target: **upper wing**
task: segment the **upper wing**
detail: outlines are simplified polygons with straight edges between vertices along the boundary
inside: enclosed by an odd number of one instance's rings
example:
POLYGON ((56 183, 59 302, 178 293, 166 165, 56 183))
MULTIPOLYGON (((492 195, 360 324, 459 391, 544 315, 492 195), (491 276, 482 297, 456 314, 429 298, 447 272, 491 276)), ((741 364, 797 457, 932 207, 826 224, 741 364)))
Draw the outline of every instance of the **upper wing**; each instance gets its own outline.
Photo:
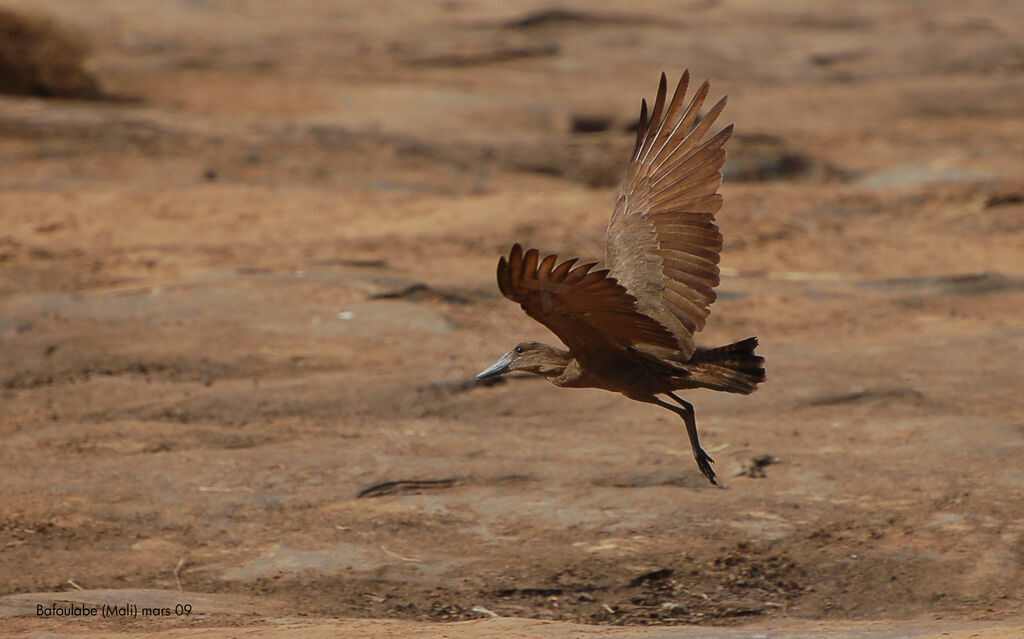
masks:
POLYGON ((731 124, 706 141, 702 140, 724 107, 727 99, 723 98, 698 121, 699 111, 707 96, 709 85, 704 81, 686 108, 682 108, 689 80, 688 70, 682 77, 670 102, 666 105, 666 76, 662 74, 657 99, 648 121, 646 100, 642 104, 636 143, 607 233, 606 260, 611 274, 636 298, 638 310, 656 320, 671 331, 684 358, 688 358, 695 348, 693 335, 703 327, 716 296, 713 288, 719 284, 719 253, 722 247, 722 237, 713 218, 723 204, 717 191, 722 179, 720 171, 725 159, 724 145, 734 129, 731 124))
POLYGON ((571 349, 586 349, 618 346, 625 348, 639 343, 671 348, 677 343, 675 337, 656 321, 638 312, 635 299, 604 270, 592 271, 594 263, 573 267, 578 259, 570 259, 556 266, 557 256, 549 255, 541 261, 536 248, 524 252, 519 244, 514 244, 507 260, 503 257, 498 261, 497 274, 499 288, 506 297, 521 304, 526 313, 549 328, 571 349))

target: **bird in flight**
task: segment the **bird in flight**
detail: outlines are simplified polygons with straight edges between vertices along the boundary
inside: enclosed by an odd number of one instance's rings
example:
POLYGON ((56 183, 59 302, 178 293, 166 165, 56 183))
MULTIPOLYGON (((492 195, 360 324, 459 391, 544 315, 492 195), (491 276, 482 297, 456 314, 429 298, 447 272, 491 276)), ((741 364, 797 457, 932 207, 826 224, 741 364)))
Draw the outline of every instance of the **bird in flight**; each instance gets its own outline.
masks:
POLYGON ((700 388, 743 394, 752 393, 765 378, 764 359, 755 354, 756 336, 718 348, 698 348, 693 336, 704 327, 720 279, 718 264, 724 240, 714 220, 723 203, 719 190, 726 143, 733 131, 732 124, 704 140, 726 103, 724 96, 701 118, 698 114, 708 95, 709 84, 704 81, 684 108, 689 72, 685 72, 668 102, 666 75, 662 74, 657 97, 649 118, 646 100, 642 102, 637 138, 606 234, 605 269, 594 270, 596 263, 577 265, 578 257, 560 262, 555 254, 542 257, 536 249, 524 250, 518 243, 497 264, 497 283, 504 296, 519 304, 528 315, 548 327, 569 349, 523 341, 476 377, 478 381, 516 370, 540 375, 558 387, 603 389, 671 410, 683 419, 697 466, 711 483, 717 485, 712 459, 700 446, 693 407, 673 391, 700 388), (659 399, 658 394, 671 399, 675 404, 659 399))

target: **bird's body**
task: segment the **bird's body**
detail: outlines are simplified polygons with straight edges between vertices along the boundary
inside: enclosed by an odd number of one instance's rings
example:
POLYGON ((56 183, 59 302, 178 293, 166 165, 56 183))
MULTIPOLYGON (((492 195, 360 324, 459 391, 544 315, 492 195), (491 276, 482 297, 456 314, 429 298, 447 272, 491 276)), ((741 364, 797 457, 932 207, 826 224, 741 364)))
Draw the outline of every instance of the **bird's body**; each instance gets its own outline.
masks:
POLYGON ((630 357, 628 353, 617 351, 590 352, 584 351, 578 354, 535 343, 526 343, 533 349, 547 348, 544 354, 546 365, 539 374, 556 386, 568 388, 597 388, 625 394, 640 393, 655 386, 665 389, 656 391, 660 393, 675 390, 668 381, 671 372, 663 364, 652 362, 648 364, 630 357))
POLYGON ((518 369, 534 373, 561 387, 604 389, 672 410, 684 419, 695 459, 709 481, 716 483, 710 457, 700 448, 692 406, 672 391, 697 388, 747 394, 765 379, 763 359, 755 354, 756 337, 714 349, 696 348, 693 335, 704 326, 719 281, 718 262, 723 240, 713 220, 723 201, 717 191, 731 125, 704 142, 703 138, 725 106, 724 97, 702 118, 697 118, 709 87, 705 81, 686 108, 682 108, 689 77, 685 72, 670 102, 666 103, 666 79, 663 73, 658 96, 649 121, 644 101, 634 151, 606 236, 606 269, 593 271, 594 264, 576 266, 576 258, 559 263, 553 254, 542 258, 536 248, 525 251, 517 244, 498 263, 497 280, 502 293, 555 333, 569 348, 565 350, 533 342, 521 343, 478 376, 478 380, 518 369), (677 405, 662 401, 656 395, 668 395, 677 405))

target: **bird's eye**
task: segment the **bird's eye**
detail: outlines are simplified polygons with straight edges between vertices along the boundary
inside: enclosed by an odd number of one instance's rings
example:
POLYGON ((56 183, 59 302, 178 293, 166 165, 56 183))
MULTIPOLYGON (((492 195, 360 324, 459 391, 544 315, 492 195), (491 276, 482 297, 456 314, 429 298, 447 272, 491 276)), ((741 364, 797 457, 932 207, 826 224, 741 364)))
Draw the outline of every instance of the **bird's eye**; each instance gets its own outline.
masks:
POLYGON ((525 351, 524 350, 521 346, 517 346, 516 348, 515 346, 515 353, 517 354, 521 354, 525 351))

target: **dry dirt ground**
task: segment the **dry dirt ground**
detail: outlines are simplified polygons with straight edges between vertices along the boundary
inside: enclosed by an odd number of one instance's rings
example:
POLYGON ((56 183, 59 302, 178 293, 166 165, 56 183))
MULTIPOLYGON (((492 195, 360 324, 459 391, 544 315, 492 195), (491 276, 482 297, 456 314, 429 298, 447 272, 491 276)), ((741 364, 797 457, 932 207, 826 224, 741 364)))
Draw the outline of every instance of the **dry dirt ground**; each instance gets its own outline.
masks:
POLYGON ((140 633, 170 637, 236 636, 667 637, 1019 637, 1024 610, 1024 4, 1008 2, 518 2, 436 2, 3 0, 4 7, 46 11, 94 43, 89 68, 112 100, 70 101, 0 96, 0 627, 11 633, 140 633), (470 378, 521 339, 556 340, 497 293, 495 261, 515 240, 550 252, 598 257, 641 96, 652 97, 662 69, 675 77, 686 67, 731 99, 722 121, 737 123, 723 185, 724 279, 703 343, 714 345, 758 334, 770 376, 753 397, 692 392, 702 435, 725 485, 714 489, 696 470, 678 417, 598 390, 566 391, 524 376, 477 388, 470 378), (137 618, 39 618, 37 606, 69 601, 138 606, 137 618))

